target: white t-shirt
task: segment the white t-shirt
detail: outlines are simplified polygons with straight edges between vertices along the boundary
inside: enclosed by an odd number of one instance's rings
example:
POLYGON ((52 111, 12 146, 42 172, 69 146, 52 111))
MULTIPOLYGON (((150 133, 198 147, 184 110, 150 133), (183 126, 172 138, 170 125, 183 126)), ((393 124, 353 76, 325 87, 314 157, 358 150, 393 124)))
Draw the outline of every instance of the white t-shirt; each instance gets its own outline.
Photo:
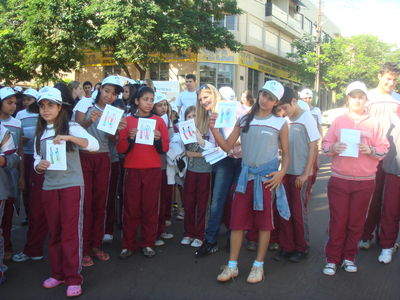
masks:
POLYGON ((182 92, 181 92, 178 97, 175 103, 177 105, 175 106, 181 107, 179 118, 180 121, 183 121, 186 108, 190 106, 194 106, 196 105, 197 95, 196 91, 190 92, 186 90, 182 92))
POLYGON ((73 109, 73 114, 71 120, 75 121, 75 117, 76 111, 78 111, 84 113, 86 113, 91 106, 92 108, 94 100, 91 98, 89 98, 83 97, 75 106, 73 109))
POLYGON ((312 107, 312 109, 310 111, 313 116, 316 120, 317 121, 317 125, 321 125, 322 123, 322 115, 320 109, 317 107, 312 107))

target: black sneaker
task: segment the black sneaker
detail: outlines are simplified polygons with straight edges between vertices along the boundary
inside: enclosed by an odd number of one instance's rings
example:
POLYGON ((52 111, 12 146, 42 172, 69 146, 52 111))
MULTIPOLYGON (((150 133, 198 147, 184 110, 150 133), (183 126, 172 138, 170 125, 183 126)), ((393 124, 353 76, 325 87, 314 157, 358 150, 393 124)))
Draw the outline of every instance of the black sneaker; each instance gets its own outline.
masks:
POLYGON ((281 250, 277 252, 273 257, 273 259, 278 262, 279 262, 285 259, 289 259, 293 254, 293 252, 289 252, 281 250))
POLYGON ((296 263, 298 263, 307 258, 308 254, 308 253, 303 252, 299 251, 295 251, 289 258, 289 261, 296 263))
POLYGON ((209 255, 218 251, 218 246, 217 242, 213 243, 209 243, 208 241, 205 241, 200 248, 195 251, 194 255, 197 257, 204 257, 209 255))

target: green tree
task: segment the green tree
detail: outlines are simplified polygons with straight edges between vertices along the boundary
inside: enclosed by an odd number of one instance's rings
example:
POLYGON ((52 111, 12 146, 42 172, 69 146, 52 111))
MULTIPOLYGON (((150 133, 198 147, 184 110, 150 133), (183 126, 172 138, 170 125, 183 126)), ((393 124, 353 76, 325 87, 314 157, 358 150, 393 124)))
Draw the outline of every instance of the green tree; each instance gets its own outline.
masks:
MULTIPOLYGON (((377 74, 381 65, 387 61, 395 60, 400 61, 400 50, 378 39, 378 37, 370 35, 357 35, 350 37, 341 37, 328 41, 322 42, 320 59, 321 63, 321 85, 324 89, 335 91, 339 99, 343 96, 345 87, 351 82, 357 80, 365 82, 368 87, 373 87, 377 85, 377 74)), ((316 69, 315 39, 310 36, 305 36, 294 42, 293 45, 296 50, 294 54, 287 55, 297 64, 292 69, 302 82, 312 87, 316 69)))
POLYGON ((215 21, 221 19, 226 15, 235 15, 240 13, 235 0, 155 0, 151 1, 133 0, 93 0, 88 10, 91 16, 90 23, 95 35, 93 39, 95 46, 99 49, 111 52, 114 60, 119 64, 130 78, 131 76, 127 67, 127 63, 133 63, 139 72, 142 80, 145 76, 145 72, 151 63, 161 61, 166 54, 181 54, 185 51, 192 51, 196 53, 202 48, 213 50, 226 47, 236 52, 241 48, 231 32, 211 21, 213 16, 215 21))

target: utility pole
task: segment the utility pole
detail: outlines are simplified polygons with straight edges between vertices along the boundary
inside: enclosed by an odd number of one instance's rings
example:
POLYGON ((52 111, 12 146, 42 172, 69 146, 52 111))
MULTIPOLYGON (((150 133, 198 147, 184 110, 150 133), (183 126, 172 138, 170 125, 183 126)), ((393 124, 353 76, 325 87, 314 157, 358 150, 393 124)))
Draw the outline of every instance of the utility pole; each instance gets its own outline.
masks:
POLYGON ((317 33, 316 48, 316 55, 317 59, 316 64, 316 71, 314 85, 314 89, 316 92, 317 97, 316 101, 319 102, 320 100, 320 62, 321 42, 321 17, 322 11, 321 13, 322 7, 322 0, 318 0, 317 15, 317 25, 316 29, 317 33))

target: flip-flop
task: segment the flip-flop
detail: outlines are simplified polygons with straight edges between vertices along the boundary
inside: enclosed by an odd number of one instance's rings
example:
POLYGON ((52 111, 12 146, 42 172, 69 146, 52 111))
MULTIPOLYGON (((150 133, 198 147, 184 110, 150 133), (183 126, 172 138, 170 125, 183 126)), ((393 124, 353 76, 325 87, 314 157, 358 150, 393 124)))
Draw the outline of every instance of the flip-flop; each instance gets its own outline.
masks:
POLYGON ((67 297, 77 297, 81 295, 82 294, 82 290, 81 285, 71 285, 67 287, 67 289, 66 293, 67 297))
POLYGON ((54 288, 64 283, 64 281, 60 281, 54 278, 51 277, 47 279, 42 283, 43 287, 49 289, 54 288))

